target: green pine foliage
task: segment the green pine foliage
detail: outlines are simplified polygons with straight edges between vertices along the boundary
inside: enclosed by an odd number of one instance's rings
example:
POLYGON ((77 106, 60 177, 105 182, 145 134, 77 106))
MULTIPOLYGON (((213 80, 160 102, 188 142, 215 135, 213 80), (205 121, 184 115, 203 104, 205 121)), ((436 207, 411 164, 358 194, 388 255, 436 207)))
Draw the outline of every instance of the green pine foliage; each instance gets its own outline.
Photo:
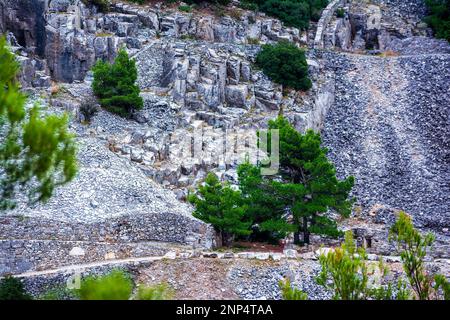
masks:
POLYGON ((238 173, 239 187, 245 202, 247 204, 245 214, 249 221, 253 221, 254 225, 259 227, 253 229, 252 239, 265 240, 277 240, 285 237, 287 233, 293 231, 292 226, 286 222, 285 216, 286 212, 285 204, 279 196, 275 194, 272 179, 264 178, 261 174, 261 167, 252 165, 248 161, 238 166, 238 173))
POLYGON ((28 294, 24 288, 23 283, 18 279, 11 276, 6 276, 0 280, 0 300, 32 300, 32 296, 28 294))
POLYGON ((404 270, 407 276, 409 283, 415 294, 415 297, 421 300, 425 300, 438 299, 440 294, 440 290, 442 290, 443 299, 449 299, 450 290, 450 285, 446 278, 440 275, 431 276, 426 269, 424 260, 427 254, 427 250, 431 247, 434 241, 434 235, 430 233, 423 235, 414 227, 411 217, 404 212, 400 212, 397 220, 390 230, 390 239, 396 243, 398 252, 399 252, 402 260, 404 270))
POLYGON ((116 269, 105 275, 101 276, 89 276, 81 281, 80 289, 76 292, 80 300, 128 300, 132 294, 133 286, 133 282, 128 274, 123 271, 116 269))
POLYGON ((312 83, 308 75, 308 67, 304 51, 300 49, 296 46, 286 41, 282 41, 275 45, 267 45, 263 46, 256 59, 256 63, 271 80, 284 86, 298 90, 306 91, 310 89, 312 85, 312 83))
POLYGON ((323 286, 333 292, 333 299, 338 300, 363 300, 367 298, 368 288, 368 268, 365 262, 367 259, 366 251, 361 248, 357 249, 353 239, 351 231, 345 233, 345 243, 340 247, 330 251, 326 254, 322 254, 319 258, 319 261, 322 268, 320 273, 316 280, 318 284, 323 286))
POLYGON ((427 23, 434 31, 436 37, 444 39, 450 42, 450 0, 427 0, 425 1, 429 11, 429 15, 424 19, 427 23))
POLYGON ((247 220, 245 215, 246 207, 240 192, 232 189, 229 185, 223 185, 214 173, 209 173, 206 178, 204 185, 199 186, 198 190, 198 194, 189 194, 188 201, 195 205, 195 209, 193 216, 208 223, 212 224, 221 235, 222 239, 222 244, 227 246, 231 245, 234 235, 248 235, 251 233, 250 228, 252 222, 247 220))
POLYGON ((30 110, 25 109, 26 96, 20 92, 16 79, 19 66, 14 56, 7 47, 6 38, 0 37, 0 93, 0 170, 2 174, 0 178, 1 189, 0 194, 0 211, 15 207, 15 198, 17 192, 27 193, 31 203, 48 200, 56 187, 67 183, 75 177, 77 171, 76 158, 76 150, 74 136, 68 132, 68 115, 61 116, 51 115, 45 117, 41 115, 37 105, 30 110))
POLYGON ((139 96, 140 90, 135 83, 137 79, 137 69, 134 60, 130 59, 125 49, 121 48, 113 64, 100 60, 93 66, 94 78, 92 85, 94 93, 97 97, 102 107, 121 116, 128 117, 136 110, 142 109, 143 105, 143 99, 139 96))
POLYGON ((319 134, 309 130, 304 134, 299 133, 285 118, 281 117, 269 122, 269 129, 279 129, 280 145, 280 173, 285 178, 283 182, 275 183, 275 190, 284 200, 287 207, 293 215, 292 223, 295 227, 294 239, 296 243, 300 243, 299 233, 303 233, 303 243, 309 243, 309 233, 325 235, 336 237, 342 234, 338 231, 336 221, 327 216, 328 210, 333 209, 345 218, 350 215, 354 199, 348 199, 354 184, 354 177, 351 176, 343 180, 337 180, 336 171, 332 162, 328 160, 327 155, 328 150, 321 146, 322 141, 319 134))
MULTIPOLYGON (((376 266, 367 262, 367 255, 364 248, 357 248, 353 236, 352 231, 345 232, 345 240, 341 247, 336 248, 320 255, 319 260, 321 267, 321 271, 316 279, 317 283, 327 289, 333 292, 333 299, 338 300, 364 300, 368 299, 377 300, 389 300, 393 299, 394 293, 393 285, 389 282, 386 286, 382 284, 388 274, 389 271, 381 259, 376 266), (380 278, 369 281, 369 275, 374 274, 377 267, 381 276, 380 278)), ((397 296, 402 298, 409 297, 409 290, 403 286, 403 282, 399 281, 397 287, 397 296)))

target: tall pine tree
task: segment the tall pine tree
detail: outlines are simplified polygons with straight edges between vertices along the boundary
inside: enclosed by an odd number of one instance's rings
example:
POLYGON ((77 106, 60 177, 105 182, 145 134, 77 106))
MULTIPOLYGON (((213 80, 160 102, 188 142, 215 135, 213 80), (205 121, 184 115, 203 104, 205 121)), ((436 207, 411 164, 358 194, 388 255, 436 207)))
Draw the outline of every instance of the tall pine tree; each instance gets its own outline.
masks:
POLYGON ((300 234, 303 233, 303 243, 310 244, 310 233, 332 236, 337 236, 341 233, 337 229, 336 221, 328 216, 327 212, 332 209, 345 217, 349 217, 354 200, 348 200, 349 194, 354 184, 354 177, 349 177, 341 181, 337 179, 335 167, 327 158, 328 149, 321 147, 321 135, 310 130, 304 134, 298 133, 286 119, 281 116, 269 122, 269 129, 279 129, 280 145, 280 173, 284 182, 274 182, 274 190, 278 196, 284 200, 292 215, 291 224, 295 227, 294 240, 297 244, 301 243, 300 234))

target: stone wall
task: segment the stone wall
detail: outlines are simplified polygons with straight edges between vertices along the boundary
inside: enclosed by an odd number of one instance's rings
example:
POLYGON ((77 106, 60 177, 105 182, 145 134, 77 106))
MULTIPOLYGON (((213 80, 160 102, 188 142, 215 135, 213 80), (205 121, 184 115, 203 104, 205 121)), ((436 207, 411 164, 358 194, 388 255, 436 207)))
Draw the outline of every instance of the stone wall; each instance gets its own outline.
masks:
POLYGON ((0 240, 0 276, 7 274, 20 274, 26 272, 54 269, 75 264, 89 263, 114 259, 122 259, 133 257, 162 256, 170 250, 162 244, 156 242, 124 243, 92 242, 76 241, 43 240, 0 240))
POLYGON ((323 10, 322 15, 318 23, 317 28, 316 34, 314 42, 314 47, 317 49, 322 49, 324 46, 323 40, 324 36, 324 33, 328 25, 332 19, 334 14, 335 14, 337 8, 345 2, 344 0, 332 0, 334 1, 330 2, 328 6, 323 10))
POLYGON ((118 218, 96 223, 89 224, 85 223, 63 222, 51 219, 20 217, 0 217, 0 275, 8 273, 21 273, 29 271, 55 268, 76 263, 92 262, 115 258, 121 259, 131 257, 163 255, 168 251, 166 243, 171 243, 172 247, 179 245, 189 248, 209 248, 213 247, 214 232, 204 223, 182 216, 165 212, 160 214, 122 216, 118 218), (75 247, 83 249, 82 256, 71 256, 70 253, 75 247))

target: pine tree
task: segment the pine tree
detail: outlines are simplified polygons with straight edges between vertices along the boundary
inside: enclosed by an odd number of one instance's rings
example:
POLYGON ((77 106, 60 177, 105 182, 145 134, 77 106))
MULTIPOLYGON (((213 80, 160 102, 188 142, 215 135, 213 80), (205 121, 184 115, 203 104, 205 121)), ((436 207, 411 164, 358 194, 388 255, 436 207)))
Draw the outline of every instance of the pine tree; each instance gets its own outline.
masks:
POLYGON ((1 36, 0 41, 0 181, 1 188, 0 195, 0 211, 15 207, 16 191, 27 192, 30 202, 46 201, 50 198, 55 188, 72 180, 76 173, 76 149, 73 135, 69 133, 67 127, 68 115, 61 116, 51 115, 45 117, 41 116, 37 105, 27 112, 25 107, 26 96, 20 92, 16 78, 19 66, 13 55, 8 49, 5 38, 1 36))
POLYGON ((229 185, 223 185, 214 173, 209 173, 205 181, 204 185, 199 186, 198 191, 199 195, 193 194, 189 195, 188 200, 196 206, 193 216, 213 225, 217 231, 221 234, 222 244, 227 246, 231 245, 234 235, 248 235, 252 232, 249 229, 253 222, 246 220, 245 213, 245 206, 242 200, 241 193, 232 189, 229 185))
POLYGON ((121 48, 113 64, 100 60, 93 66, 94 78, 92 85, 94 93, 98 98, 101 106, 112 112, 125 117, 129 117, 136 110, 142 109, 143 105, 143 99, 139 95, 140 91, 139 87, 135 84, 137 79, 137 69, 134 60, 130 59, 125 49, 121 48))
POLYGON ((320 134, 308 130, 304 135, 294 129, 286 119, 281 116, 269 122, 269 129, 279 129, 280 145, 280 172, 285 181, 274 183, 275 189, 278 195, 283 198, 293 217, 292 223, 295 227, 294 240, 296 244, 301 243, 299 233, 303 232, 303 243, 310 244, 310 233, 332 236, 337 236, 341 234, 338 230, 336 222, 325 214, 332 208, 344 217, 349 217, 354 200, 348 200, 349 194, 354 184, 354 177, 349 177, 341 181, 337 180, 335 167, 327 158, 327 149, 322 147, 320 134))
POLYGON ((294 45, 286 41, 282 41, 274 45, 264 45, 256 58, 256 63, 271 80, 284 86, 298 90, 307 91, 312 87, 312 83, 309 78, 307 61, 306 59, 305 52, 294 45))

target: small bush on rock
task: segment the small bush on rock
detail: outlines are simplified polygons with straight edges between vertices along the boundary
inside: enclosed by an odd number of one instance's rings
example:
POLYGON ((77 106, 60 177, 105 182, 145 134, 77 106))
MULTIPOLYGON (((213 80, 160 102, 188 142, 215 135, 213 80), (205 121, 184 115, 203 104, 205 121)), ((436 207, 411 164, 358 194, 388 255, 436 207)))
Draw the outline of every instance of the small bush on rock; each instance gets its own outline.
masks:
POLYGON ((339 18, 344 18, 345 16, 345 10, 342 8, 338 8, 336 11, 336 16, 339 18))
POLYGON ((192 11, 192 7, 188 5, 180 5, 178 8, 178 10, 189 13, 190 12, 192 11))
POLYGON ((287 87, 293 88, 297 90, 307 91, 311 88, 312 83, 308 75, 308 67, 304 51, 303 51, 294 45, 284 41, 282 41, 275 45, 265 45, 259 53, 256 59, 256 63, 270 79, 277 83, 281 84, 287 87))
POLYGON ((130 59, 125 49, 121 49, 113 64, 108 63, 100 60, 93 66, 94 78, 92 85, 94 93, 98 98, 101 106, 112 112, 125 117, 130 117, 134 110, 142 109, 143 105, 143 99, 139 96, 140 90, 135 83, 137 79, 137 69, 134 60, 130 59))

